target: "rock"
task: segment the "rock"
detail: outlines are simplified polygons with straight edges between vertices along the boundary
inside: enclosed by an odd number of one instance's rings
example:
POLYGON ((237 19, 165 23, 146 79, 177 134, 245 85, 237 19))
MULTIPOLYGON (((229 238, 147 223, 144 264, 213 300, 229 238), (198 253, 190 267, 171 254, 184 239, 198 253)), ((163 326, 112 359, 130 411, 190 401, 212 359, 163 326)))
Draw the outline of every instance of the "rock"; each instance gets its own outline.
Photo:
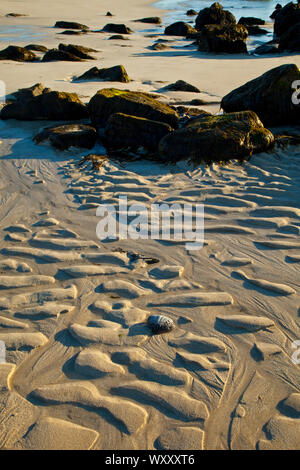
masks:
POLYGON ((279 43, 279 50, 298 51, 300 51, 300 22, 290 27, 285 33, 281 35, 279 43))
POLYGON ((167 86, 166 88, 171 91, 180 91, 189 92, 200 93, 200 90, 196 87, 182 80, 179 80, 174 83, 167 86))
POLYGON ((252 26, 246 25, 248 26, 245 26, 248 32, 249 36, 257 36, 264 35, 268 34, 268 31, 265 29, 261 28, 258 26, 252 26))
POLYGON ((167 45, 159 42, 157 43, 155 43, 149 47, 151 48, 149 49, 153 50, 158 51, 170 49, 171 48, 167 45))
POLYGON ((126 83, 130 82, 128 75, 123 65, 118 65, 113 67, 101 69, 94 67, 89 70, 82 75, 76 78, 76 80, 96 80, 113 81, 126 83))
POLYGON ((275 19, 276 16, 279 10, 283 8, 282 7, 280 4, 277 4, 274 11, 273 12, 270 16, 271 19, 275 19))
POLYGON ((108 16, 112 17, 113 15, 109 10, 106 14, 106 16, 108 16))
POLYGON ((265 21, 259 18, 253 17, 241 17, 238 23, 239 24, 241 24, 245 26, 261 25, 265 25, 265 21))
POLYGON ((93 148, 96 142, 97 138, 97 134, 96 129, 91 126, 80 124, 70 124, 68 125, 49 127, 44 129, 34 137, 35 144, 38 144, 48 139, 52 145, 56 148, 60 150, 65 150, 71 147, 87 148, 89 149, 93 148))
POLYGON ((73 30, 66 30, 58 34, 71 35, 80 35, 85 34, 88 32, 84 30, 79 31, 73 30))
POLYGON ((282 8, 278 9, 275 17, 274 26, 274 36, 281 37, 285 33, 293 26, 300 22, 300 3, 294 4, 292 1, 282 8))
POLYGON ((74 62, 78 61, 82 61, 85 60, 68 52, 57 49, 52 49, 48 51, 47 51, 42 60, 43 62, 60 61, 74 61, 74 62))
POLYGON ((173 320, 165 316, 161 315, 153 315, 149 316, 147 321, 148 325, 153 333, 157 334, 166 333, 172 331, 175 327, 173 320))
POLYGON ((217 2, 208 7, 201 10, 196 18, 196 22, 195 27, 199 32, 204 26, 209 25, 225 25, 236 24, 236 20, 233 14, 226 10, 223 10, 223 7, 217 2))
POLYGON ((9 17, 23 17, 28 15, 25 14, 13 13, 9 13, 4 16, 9 17))
POLYGON ((131 147, 136 149, 142 146, 143 147, 153 151, 157 149, 160 140, 167 134, 173 131, 171 126, 165 123, 134 116, 130 116, 121 113, 117 113, 110 116, 105 131, 105 142, 108 147, 114 149, 118 148, 131 147))
POLYGON ((205 52, 222 53, 247 53, 246 41, 248 34, 247 29, 241 25, 230 24, 228 25, 208 25, 203 27, 200 32, 197 42, 199 51, 205 52))
POLYGON ((128 38, 123 37, 125 36, 119 35, 114 35, 112 36, 111 36, 107 39, 112 40, 128 40, 128 38))
POLYGON ((13 96, 15 100, 19 101, 19 100, 24 102, 29 100, 36 96, 38 96, 44 93, 46 93, 52 91, 48 88, 45 88, 43 84, 39 83, 27 88, 20 89, 16 92, 12 93, 12 97, 13 96))
POLYGON ((196 31, 192 26, 184 22, 179 21, 181 22, 176 22, 172 24, 165 28, 164 34, 166 35, 179 36, 186 36, 196 31))
POLYGON ((271 132, 263 127, 262 123, 254 112, 250 111, 246 111, 242 113, 233 113, 226 115, 214 116, 212 115, 193 119, 184 127, 171 133, 163 138, 159 145, 159 150, 162 157, 168 161, 176 161, 188 158, 197 163, 203 162, 226 161, 233 159, 242 159, 254 153, 265 151, 272 145, 274 138, 271 132))
POLYGON ((116 24, 110 23, 106 25, 105 25, 103 29, 104 32, 107 32, 121 34, 131 34, 133 31, 128 27, 124 24, 116 24))
POLYGON ((0 114, 0 119, 13 119, 33 121, 34 120, 71 120, 82 119, 88 117, 87 107, 83 104, 75 93, 70 93, 53 91, 46 89, 39 95, 30 97, 30 93, 35 93, 36 89, 28 89, 28 94, 23 90, 16 101, 3 107, 0 114))
POLYGON ((189 9, 186 13, 187 16, 196 16, 197 14, 197 12, 193 9, 189 9))
POLYGON ((161 122, 165 122, 174 128, 178 128, 178 114, 174 110, 145 93, 139 92, 120 90, 112 88, 99 90, 91 99, 88 105, 89 113, 93 124, 100 125, 105 124, 108 119, 112 114, 119 113, 123 113, 132 116, 142 117, 148 119, 161 122))
POLYGON ((238 88, 232 91, 223 98, 221 104, 222 109, 227 112, 242 111, 250 109, 256 112, 265 125, 269 126, 284 125, 299 122, 300 112, 300 106, 292 103, 292 83, 296 80, 300 80, 300 72, 298 68, 295 64, 286 64, 272 69, 255 79, 250 81, 238 88))
POLYGON ((263 44, 255 49, 253 53, 255 54, 262 55, 273 54, 278 53, 278 45, 276 44, 263 44))
POLYGON ((22 47, 11 45, 5 49, 0 51, 0 60, 11 60, 21 62, 30 62, 38 60, 38 58, 34 53, 27 49, 22 47))
POLYGON ((26 46, 25 45, 25 49, 33 51, 43 52, 47 52, 48 50, 48 48, 46 46, 34 44, 30 44, 26 46))
POLYGON ((145 17, 147 18, 143 18, 135 20, 135 22, 147 23, 152 24, 161 24, 162 22, 161 18, 159 17, 145 17))
POLYGON ((75 22, 61 21, 57 21, 54 27, 59 28, 66 29, 85 30, 89 30, 89 27, 85 25, 75 22))
POLYGON ((59 43, 58 49, 61 51, 67 52, 72 55, 73 55, 82 59, 92 60, 96 59, 87 53, 92 52, 98 52, 94 49, 93 49, 82 46, 70 44, 66 45, 61 43, 60 45, 59 43))

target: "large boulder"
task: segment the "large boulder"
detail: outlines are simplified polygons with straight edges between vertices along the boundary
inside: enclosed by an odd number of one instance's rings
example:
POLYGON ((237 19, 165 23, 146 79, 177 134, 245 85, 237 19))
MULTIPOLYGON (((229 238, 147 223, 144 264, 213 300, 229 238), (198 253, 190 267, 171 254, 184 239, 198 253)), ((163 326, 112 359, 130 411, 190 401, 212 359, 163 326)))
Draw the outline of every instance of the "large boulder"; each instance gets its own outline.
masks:
POLYGON ((274 26, 274 34, 276 37, 280 37, 291 28, 291 27, 300 22, 300 3, 294 4, 292 1, 282 8, 278 9, 275 17, 274 26))
POLYGON ((105 32, 121 34, 131 34, 133 31, 128 27, 124 24, 117 24, 109 23, 104 26, 103 31, 105 32))
POLYGON ((191 34, 196 32, 196 31, 192 26, 187 23, 180 21, 172 24, 166 27, 164 31, 165 35, 177 36, 183 36, 185 37, 191 34))
POLYGON ((94 80, 113 81, 126 83, 130 82, 129 77, 123 65, 119 65, 108 68, 101 69, 94 67, 89 70, 82 75, 76 78, 76 80, 94 80))
POLYGON ((204 26, 213 24, 216 25, 225 25, 236 24, 236 20, 233 14, 228 11, 223 9, 222 5, 217 2, 208 7, 201 10, 198 15, 196 19, 196 23, 195 25, 197 30, 200 31, 204 26))
POLYGON ((248 34, 248 30, 242 25, 231 24, 229 25, 208 25, 203 27, 200 32, 197 40, 198 50, 202 52, 225 53, 247 53, 247 48, 246 41, 248 34))
POLYGON ((196 163, 206 162, 206 163, 227 161, 233 159, 243 159, 255 153, 265 151, 273 144, 274 140, 273 134, 263 126, 257 115, 251 111, 247 111, 240 113, 234 113, 217 116, 209 115, 205 115, 191 120, 186 126, 167 135, 159 142, 159 151, 161 156, 164 160, 173 162, 185 159, 189 159, 196 163))
POLYGON ((11 60, 21 62, 30 62, 38 60, 38 57, 31 51, 26 48, 12 45, 10 45, 5 49, 1 51, 0 52, 0 60, 11 60))
POLYGON ((15 94, 16 101, 3 107, 0 114, 0 118, 4 120, 9 119, 13 119, 30 121, 39 120, 73 120, 82 119, 88 117, 87 107, 82 103, 77 94, 49 90, 44 88, 40 83, 30 88, 21 90, 15 94))
POLYGON ((292 95, 293 91, 292 86, 293 82, 300 79, 300 72, 298 68, 295 64, 288 64, 274 68, 255 79, 250 81, 227 94, 222 100, 221 107, 227 112, 241 111, 250 109, 256 112, 264 124, 268 126, 284 125, 296 123, 300 121, 300 105, 293 104, 292 99, 292 95))
POLYGON ((105 139, 105 145, 110 149, 119 149, 129 147, 135 149, 142 147, 152 151, 157 150, 160 140, 167 134, 173 131, 173 128, 168 124, 139 117, 126 115, 121 113, 117 113, 110 116, 106 126, 104 135, 105 139))
POLYGON ((89 28, 88 26, 76 22, 62 21, 57 21, 55 25, 56 28, 68 29, 83 30, 88 30, 89 28))
POLYGON ((300 52, 300 22, 290 27, 285 33, 281 35, 279 43, 279 49, 282 50, 296 51, 300 52))
POLYGON ((147 94, 140 92, 121 90, 111 88, 107 89, 100 89, 91 99, 88 105, 88 110, 93 124, 103 126, 111 115, 117 113, 123 113, 131 116, 135 116, 166 123, 170 125, 174 128, 178 128, 178 114, 171 108, 155 99, 147 94))
POLYGON ((75 147, 91 149, 93 148, 96 142, 97 138, 97 134, 96 129, 91 126, 80 124, 70 124, 66 125, 45 128, 35 136, 33 140, 37 144, 46 140, 48 140, 51 144, 51 145, 60 150, 65 150, 71 147, 75 147))

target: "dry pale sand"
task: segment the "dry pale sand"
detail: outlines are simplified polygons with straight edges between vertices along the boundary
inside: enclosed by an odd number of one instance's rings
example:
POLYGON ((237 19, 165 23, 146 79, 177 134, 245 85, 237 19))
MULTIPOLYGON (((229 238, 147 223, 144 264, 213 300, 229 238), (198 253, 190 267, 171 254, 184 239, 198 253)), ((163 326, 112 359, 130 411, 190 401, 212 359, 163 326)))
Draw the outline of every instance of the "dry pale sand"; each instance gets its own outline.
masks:
MULTIPOLYGON (((242 165, 234 161, 229 165, 192 168, 184 162, 174 166, 143 161, 118 163, 108 160, 99 172, 77 167, 82 151, 56 152, 47 145, 34 146, 31 138, 43 123, 0 122, 0 186, 0 340, 6 343, 6 363, 0 363, 0 448, 12 449, 297 449, 300 443, 300 368, 292 362, 293 341, 300 339, 299 304, 300 192, 299 147, 256 156, 242 165), (182 242, 121 240, 102 244, 97 238, 95 208, 102 202, 116 203, 119 195, 127 195, 129 202, 136 201, 149 205, 154 202, 205 203, 205 247, 200 250, 187 252, 182 242), (145 322, 148 314, 164 313, 175 321, 177 327, 167 335, 151 336, 145 322), (150 265, 129 255, 131 251, 160 260, 160 264, 150 265)), ((71 78, 94 65, 104 67, 123 63, 132 79, 131 83, 117 86, 154 92, 176 79, 183 79, 199 87, 203 93, 162 93, 169 102, 176 102, 199 98, 215 102, 233 88, 277 65, 294 62, 300 65, 299 55, 270 58, 205 57, 183 47, 187 42, 177 39, 176 48, 161 52, 150 51, 152 26, 130 21, 148 15, 164 15, 144 0, 88 2, 88 6, 77 0, 27 2, 2 0, 0 13, 18 12, 30 15, 17 18, 0 17, 0 45, 37 43, 55 47, 60 42, 86 45, 99 50, 93 63, 20 63, 0 61, 0 79, 5 81, 8 93, 39 82, 53 89, 76 91, 85 102, 101 87, 108 87, 110 83, 72 83, 71 78), (98 30, 108 22, 127 23, 135 32, 127 41, 107 41, 108 34, 92 33, 81 36, 62 36, 52 27, 57 20, 78 21, 98 30), (114 18, 105 18, 107 9, 116 14, 114 18)), ((204 109, 218 111, 218 104, 208 104, 204 109)))

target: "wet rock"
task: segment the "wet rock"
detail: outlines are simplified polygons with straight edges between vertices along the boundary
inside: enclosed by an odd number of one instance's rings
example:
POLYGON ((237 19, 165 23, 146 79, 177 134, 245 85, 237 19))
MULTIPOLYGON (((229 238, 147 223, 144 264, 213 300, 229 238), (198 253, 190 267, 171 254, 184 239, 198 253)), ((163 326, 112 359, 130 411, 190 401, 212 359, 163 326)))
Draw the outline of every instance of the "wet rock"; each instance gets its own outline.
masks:
POLYGON ((134 149, 141 147, 151 150, 156 150, 161 139, 173 130, 171 126, 165 123, 134 116, 130 116, 121 113, 117 113, 110 116, 105 131, 105 143, 108 148, 113 149, 120 149, 126 147, 130 147, 134 149))
POLYGON ((189 9, 186 13, 187 16, 196 16, 197 14, 197 12, 193 9, 189 9))
POLYGON ((258 26, 252 26, 246 25, 248 26, 245 26, 248 32, 249 36, 259 36, 268 34, 268 30, 261 28, 258 26))
POLYGON ((100 125, 105 125, 108 119, 112 114, 119 113, 123 113, 131 116, 135 116, 166 123, 170 125, 174 128, 178 128, 178 114, 171 108, 145 93, 108 88, 100 90, 93 96, 88 105, 89 113, 93 124, 100 125))
POLYGON ((223 9, 222 5, 217 2, 208 7, 200 11, 196 19, 196 28, 199 32, 205 25, 225 25, 236 24, 236 20, 233 14, 228 11, 223 9))
POLYGON ((264 44, 258 47, 254 50, 254 54, 262 55, 273 54, 278 53, 278 45, 276 44, 264 44))
POLYGON ((47 52, 48 50, 48 48, 46 46, 34 44, 30 44, 26 46, 25 45, 25 49, 33 51, 42 52, 47 52))
POLYGON ((192 26, 184 22, 179 21, 181 22, 176 22, 172 24, 165 28, 164 34, 168 35, 177 36, 186 36, 196 31, 192 26))
POLYGON ((265 151, 273 144, 274 138, 271 132, 263 127, 263 125, 255 113, 251 111, 247 111, 239 113, 233 113, 219 116, 207 115, 202 116, 190 120, 186 126, 169 134, 162 139, 159 144, 159 150, 163 159, 169 161, 176 161, 189 158, 196 163, 205 162, 209 163, 227 161, 231 159, 243 159, 254 153, 265 151))
POLYGON ((126 83, 130 82, 128 75, 123 65, 118 65, 113 67, 101 69, 94 67, 89 70, 82 75, 76 78, 76 80, 96 80, 113 81, 126 83))
POLYGON ((11 60, 21 62, 30 62, 38 60, 38 57, 31 51, 25 48, 17 46, 11 45, 5 49, 1 51, 0 52, 0 60, 11 60))
POLYGON ((292 1, 282 8, 278 9, 277 13, 275 17, 274 26, 274 36, 281 37, 285 33, 293 26, 300 22, 300 3, 294 4, 292 1))
POLYGON ((281 35, 279 43, 279 49, 280 51, 285 50, 296 52, 300 52, 300 21, 296 24, 288 29, 285 33, 281 35))
POLYGON ((242 25, 231 24, 222 26, 216 25, 208 25, 203 27, 200 32, 197 42, 199 51, 205 52, 222 53, 247 53, 246 41, 248 34, 247 29, 242 25))
POLYGON ((59 44, 58 49, 61 51, 67 52, 72 55, 73 55, 82 59, 91 60, 95 60, 95 58, 88 53, 93 52, 97 52, 97 50, 90 48, 89 48, 82 46, 70 44, 61 44, 63 43, 59 44))
POLYGON ((134 21, 137 22, 152 24, 161 24, 162 21, 160 17, 145 17, 147 18, 142 18, 134 21))
POLYGON ((56 28, 68 29, 83 30, 88 30, 89 28, 88 26, 75 22, 61 21, 57 21, 55 25, 56 28))
POLYGON ((246 26, 263 25, 265 25, 265 21, 259 18, 253 17, 241 17, 238 23, 239 24, 246 26))
POLYGON ((34 120, 73 120, 82 119, 88 117, 87 107, 84 105, 75 93, 69 93, 56 91, 52 91, 48 89, 42 89, 42 86, 38 87, 39 84, 27 89, 21 90, 15 94, 17 98, 15 102, 8 104, 2 108, 0 115, 0 119, 13 119, 33 121, 34 120))
POLYGON ((131 34, 133 31, 128 27, 124 24, 116 24, 110 23, 106 25, 105 25, 103 29, 104 32, 107 32, 121 34, 131 34))
POLYGON ((295 123, 299 122, 300 114, 300 106, 292 103, 292 83, 297 80, 300 80, 300 72, 298 68, 295 64, 287 64, 274 68, 255 79, 250 81, 238 88, 232 91, 223 98, 221 104, 222 109, 227 112, 242 111, 250 109, 256 112, 265 125, 270 126, 283 125, 295 123))
POLYGON ((179 80, 174 83, 167 86, 166 88, 171 91, 180 91, 189 92, 200 93, 200 90, 196 87, 182 80, 179 80))
POLYGON ((157 334, 166 333, 172 331, 175 327, 173 320, 165 316, 161 315, 151 315, 148 319, 147 321, 148 325, 153 333, 157 334))
POLYGON ((275 19, 276 16, 279 10, 283 8, 282 7, 280 4, 277 4, 274 11, 273 12, 270 16, 271 19, 275 19))
POLYGON ((96 129, 91 126, 80 124, 71 124, 67 125, 50 127, 44 129, 34 137, 35 144, 38 144, 46 140, 47 140, 56 148, 60 150, 65 150, 71 147, 75 147, 92 149, 96 142, 97 138, 97 134, 96 129))
POLYGON ((73 61, 75 62, 81 61, 85 60, 68 52, 57 49, 51 49, 45 54, 42 60, 43 62, 60 61, 73 61))

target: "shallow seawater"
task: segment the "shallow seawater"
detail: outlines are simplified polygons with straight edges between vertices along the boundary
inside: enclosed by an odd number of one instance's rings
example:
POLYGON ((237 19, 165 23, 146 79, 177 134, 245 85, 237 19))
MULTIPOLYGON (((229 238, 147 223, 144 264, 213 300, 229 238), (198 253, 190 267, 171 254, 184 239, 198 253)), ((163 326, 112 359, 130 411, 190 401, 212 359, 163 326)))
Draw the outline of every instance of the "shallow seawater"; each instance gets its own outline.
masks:
POLYGON ((48 35, 38 27, 30 25, 10 25, 4 26, 3 24, 0 28, 0 42, 16 43, 19 41, 26 41, 31 42, 35 41, 42 40, 48 35))

